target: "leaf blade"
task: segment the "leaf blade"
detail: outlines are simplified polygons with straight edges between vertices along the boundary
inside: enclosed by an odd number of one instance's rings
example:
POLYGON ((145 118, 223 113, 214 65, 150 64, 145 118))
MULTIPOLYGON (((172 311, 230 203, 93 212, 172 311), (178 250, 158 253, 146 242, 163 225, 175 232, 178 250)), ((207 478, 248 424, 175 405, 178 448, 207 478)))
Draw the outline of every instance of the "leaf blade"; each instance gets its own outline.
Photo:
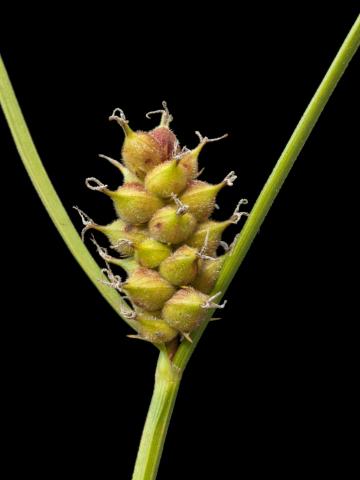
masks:
POLYGON ((43 204, 54 224, 73 256, 100 293, 119 315, 125 321, 130 324, 128 320, 121 315, 119 308, 121 305, 125 311, 129 307, 115 290, 103 284, 100 280, 105 278, 100 268, 82 241, 79 235, 54 188, 49 178, 34 144, 13 89, 4 64, 0 56, 0 102, 22 162, 43 204))

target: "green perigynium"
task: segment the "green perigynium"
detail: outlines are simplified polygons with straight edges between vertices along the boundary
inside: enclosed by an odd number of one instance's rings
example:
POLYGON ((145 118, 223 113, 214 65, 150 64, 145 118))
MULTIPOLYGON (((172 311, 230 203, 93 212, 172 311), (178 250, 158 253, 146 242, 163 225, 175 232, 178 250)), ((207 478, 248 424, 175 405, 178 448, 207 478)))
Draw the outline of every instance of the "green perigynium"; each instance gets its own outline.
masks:
POLYGON ((159 271, 161 275, 174 285, 178 286, 182 286, 190 284, 195 280, 198 272, 198 266, 199 252, 195 249, 187 245, 183 245, 175 250, 173 254, 162 261, 159 267, 159 271))
POLYGON ((163 109, 147 114, 162 113, 160 125, 149 132, 136 132, 132 130, 122 110, 116 109, 110 118, 120 124, 125 134, 122 150, 122 162, 100 155, 112 163, 122 174, 123 182, 114 192, 94 177, 87 178, 86 184, 90 189, 102 192, 111 198, 118 218, 108 225, 98 225, 78 209, 84 224, 83 234, 90 229, 101 232, 108 238, 113 254, 96 244, 98 252, 106 263, 104 271, 108 277, 108 284, 123 294, 131 309, 126 314, 138 332, 135 336, 156 344, 169 342, 178 336, 191 341, 190 334, 195 331, 205 317, 207 309, 223 307, 213 302, 214 298, 209 296, 215 284, 227 254, 218 256, 223 231, 230 225, 236 224, 245 212, 239 212, 239 207, 245 200, 240 201, 232 217, 224 221, 210 219, 215 208, 217 194, 224 186, 232 186, 237 176, 231 171, 222 182, 214 185, 199 179, 198 156, 205 144, 225 137, 210 140, 199 135, 201 141, 193 150, 181 149, 178 140, 169 127, 172 118, 164 101, 163 109), (125 271, 126 279, 113 272, 110 264, 125 271))

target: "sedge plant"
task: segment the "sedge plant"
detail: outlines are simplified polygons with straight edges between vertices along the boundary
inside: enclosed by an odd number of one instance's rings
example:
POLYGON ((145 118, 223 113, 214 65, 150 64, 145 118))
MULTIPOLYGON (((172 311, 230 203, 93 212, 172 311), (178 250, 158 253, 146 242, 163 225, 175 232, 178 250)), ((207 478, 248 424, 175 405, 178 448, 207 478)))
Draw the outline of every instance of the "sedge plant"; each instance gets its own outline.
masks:
POLYGON ((217 308, 223 308, 222 298, 243 260, 280 189, 325 106, 360 43, 360 15, 353 26, 303 115, 252 208, 247 211, 246 199, 240 199, 230 219, 213 220, 211 216, 216 206, 216 195, 222 188, 231 187, 236 179, 234 172, 229 172, 217 185, 210 184, 203 180, 199 163, 204 145, 223 138, 209 139, 198 134, 200 142, 192 149, 182 148, 170 126, 172 117, 164 101, 162 109, 148 114, 162 114, 159 125, 147 132, 133 130, 122 110, 116 108, 109 119, 122 126, 124 137, 120 161, 101 155, 123 174, 123 183, 114 191, 93 176, 86 179, 87 188, 106 195, 113 204, 116 214, 112 223, 105 225, 96 222, 79 208, 75 206, 83 224, 81 236, 71 221, 52 185, 34 145, 14 93, 4 65, 0 59, 0 92, 1 104, 21 158, 38 193, 53 222, 77 261, 102 295, 120 316, 134 331, 130 336, 152 343, 160 352, 156 369, 154 390, 144 427, 133 474, 133 480, 155 480, 169 424, 183 373, 207 325, 217 308), (221 239, 223 231, 234 223, 244 225, 229 248, 221 239), (103 267, 99 266, 82 241, 89 234, 103 267))

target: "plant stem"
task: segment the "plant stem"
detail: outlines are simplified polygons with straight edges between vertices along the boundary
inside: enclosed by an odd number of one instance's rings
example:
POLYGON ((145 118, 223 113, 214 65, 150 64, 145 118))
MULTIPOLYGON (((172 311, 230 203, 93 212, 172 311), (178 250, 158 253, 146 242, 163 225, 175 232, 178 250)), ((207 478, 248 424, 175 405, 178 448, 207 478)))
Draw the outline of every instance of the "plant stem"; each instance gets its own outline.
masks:
MULTIPOLYGON (((244 226, 234 247, 232 254, 225 263, 213 292, 221 291, 223 296, 241 264, 285 180, 337 84, 360 44, 360 15, 355 22, 329 69, 305 111, 261 192, 244 226)), ((156 479, 156 473, 177 393, 180 379, 174 383, 172 376, 163 376, 159 370, 163 369, 162 351, 158 362, 154 392, 139 449, 135 467, 133 480, 152 480, 156 479)), ((178 349, 173 360, 173 365, 179 372, 183 372, 207 325, 206 320, 193 336, 193 343, 183 342, 178 349)), ((209 320, 213 312, 209 312, 209 320)))
POLYGON ((155 479, 157 472, 168 428, 175 402, 181 379, 181 373, 170 361, 166 350, 161 350, 156 369, 154 390, 143 431, 132 479, 134 480, 155 479))

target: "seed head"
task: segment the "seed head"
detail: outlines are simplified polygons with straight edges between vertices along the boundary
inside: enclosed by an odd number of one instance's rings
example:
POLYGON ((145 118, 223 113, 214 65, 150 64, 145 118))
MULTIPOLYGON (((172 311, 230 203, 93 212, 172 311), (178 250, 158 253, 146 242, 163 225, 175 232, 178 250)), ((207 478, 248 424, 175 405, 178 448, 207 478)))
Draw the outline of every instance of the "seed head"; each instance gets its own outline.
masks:
POLYGON ((217 257, 217 247, 226 245, 221 238, 224 231, 229 225, 236 224, 247 212, 240 212, 240 205, 248 202, 241 200, 230 219, 223 221, 212 220, 211 216, 215 208, 217 195, 224 186, 231 186, 236 178, 235 172, 230 172, 221 183, 215 185, 199 180, 198 156, 205 145, 225 137, 209 139, 196 132, 200 140, 194 149, 180 148, 178 140, 170 128, 172 117, 164 101, 163 109, 150 112, 145 116, 161 113, 160 125, 147 132, 132 130, 122 110, 116 108, 110 118, 121 126, 125 133, 121 162, 105 155, 99 156, 110 162, 123 175, 123 184, 113 191, 94 177, 88 178, 85 183, 90 189, 104 193, 112 199, 118 219, 108 225, 98 225, 77 208, 84 225, 82 237, 89 228, 103 233, 111 243, 110 250, 100 247, 92 236, 98 252, 107 267, 102 270, 109 279, 100 281, 120 292, 124 299, 120 313, 137 333, 135 337, 157 344, 168 344, 166 348, 173 355, 182 337, 191 342, 191 335, 205 318, 207 309, 222 308, 226 304, 218 305, 213 301, 220 293, 210 296, 225 260, 232 250, 226 247, 227 254, 217 257), (123 269, 123 279, 110 268, 123 269))
POLYGON ((183 334, 185 336, 193 331, 199 326, 206 316, 206 309, 220 308, 224 308, 226 301, 221 306, 213 302, 213 301, 221 292, 211 297, 200 292, 191 287, 183 287, 176 292, 165 304, 162 310, 162 317, 166 323, 183 334))
POLYGON ((148 237, 139 242, 135 244, 135 258, 138 263, 143 266, 149 268, 157 268, 171 253, 170 247, 152 238, 148 237))
POLYGON ((186 287, 178 290, 165 304, 162 310, 162 317, 168 325, 182 333, 189 333, 196 329, 204 318, 206 314, 206 310, 201 306, 207 301, 208 297, 202 293, 190 287, 186 287))
POLYGON ((139 336, 143 339, 152 343, 156 344, 163 343, 167 343, 174 339, 178 334, 177 330, 176 330, 171 327, 162 319, 154 313, 150 313, 143 310, 137 310, 136 315, 137 326, 136 328, 139 336))
POLYGON ((176 137, 174 133, 170 130, 169 126, 173 118, 168 109, 165 101, 162 101, 163 109, 149 112, 145 115, 148 119, 153 114, 161 113, 161 118, 160 125, 148 133, 154 138, 155 138, 161 147, 167 160, 171 159, 177 153, 178 149, 178 142, 176 137))
POLYGON ((143 185, 136 183, 127 183, 118 188, 116 191, 109 190, 106 185, 102 184, 97 179, 92 177, 87 179, 86 182, 87 187, 93 190, 100 191, 110 197, 113 201, 116 212, 121 219, 130 224, 142 224, 148 222, 154 213, 163 206, 163 201, 156 196, 146 191, 143 185))
POLYGON ((187 240, 192 234, 195 231, 197 222, 195 218, 192 214, 185 211, 184 213, 178 213, 178 206, 169 205, 162 208, 154 214, 149 223, 149 231, 152 237, 163 243, 172 244, 178 244, 187 240))
POLYGON ((198 271, 198 251, 186 245, 183 245, 176 250, 172 255, 168 257, 160 264, 159 271, 162 276, 169 281, 172 285, 179 286, 187 285, 194 281, 198 271))
POLYGON ((215 205, 216 197, 219 191, 226 185, 233 185, 233 181, 237 178, 234 172, 230 172, 220 184, 213 185, 203 181, 195 180, 190 182, 185 192, 180 196, 180 200, 189 207, 189 212, 194 215, 198 222, 202 222, 208 219, 213 212, 215 205))
POLYGON ((208 294, 212 291, 218 278, 220 272, 226 258, 226 254, 213 259, 207 259, 199 260, 199 264, 198 273, 195 279, 192 283, 192 286, 199 291, 203 293, 208 294))
POLYGON ((204 243, 207 235, 208 236, 207 247, 203 254, 211 256, 216 256, 217 249, 220 244, 222 235, 226 228, 233 224, 237 224, 242 217, 249 214, 246 212, 239 212, 240 205, 247 203, 247 199, 242 199, 238 204, 232 216, 228 220, 220 221, 208 220, 200 224, 192 236, 187 240, 187 244, 195 248, 200 249, 204 243))
POLYGON ((145 188, 150 192, 162 198, 170 198, 172 194, 179 194, 185 189, 188 181, 188 178, 185 172, 178 164, 178 160, 172 159, 155 167, 155 168, 146 175, 145 180, 145 188))
POLYGON ((175 293, 175 289, 168 281, 161 277, 159 273, 153 270, 142 267, 139 267, 130 275, 122 287, 126 294, 128 294, 134 303, 136 305, 150 312, 160 310, 168 299, 175 293))
POLYGON ((82 231, 82 238, 84 241, 84 236, 87 230, 95 230, 104 234, 108 239, 114 249, 123 256, 131 256, 134 252, 133 244, 147 238, 144 228, 128 224, 122 220, 118 219, 107 225, 101 225, 97 224, 87 215, 77 207, 74 207, 78 212, 81 217, 84 227, 82 231))
POLYGON ((135 132, 130 128, 127 120, 122 110, 120 109, 115 109, 109 120, 114 120, 124 129, 125 137, 122 149, 122 157, 124 162, 128 169, 132 172, 142 181, 145 177, 146 173, 153 169, 157 165, 167 159, 163 148, 156 138, 148 133, 140 131, 135 132))

